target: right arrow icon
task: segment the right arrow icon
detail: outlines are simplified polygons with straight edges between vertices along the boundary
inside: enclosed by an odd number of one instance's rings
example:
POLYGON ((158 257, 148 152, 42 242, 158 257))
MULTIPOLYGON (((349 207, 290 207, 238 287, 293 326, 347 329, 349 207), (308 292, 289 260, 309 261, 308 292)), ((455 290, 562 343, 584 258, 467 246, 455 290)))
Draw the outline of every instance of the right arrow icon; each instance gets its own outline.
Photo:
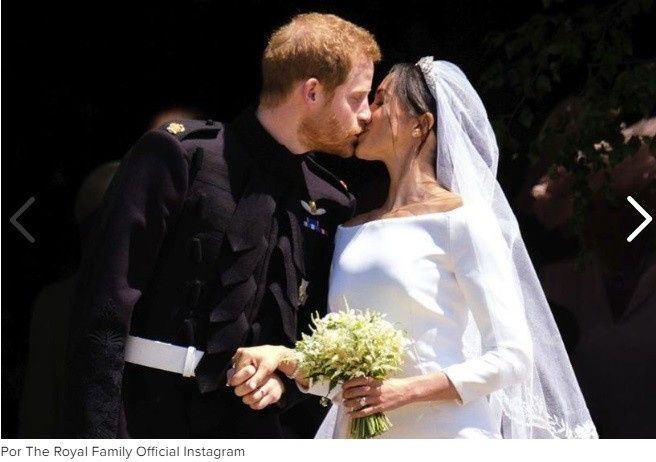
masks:
POLYGON ((645 219, 643 223, 642 223, 627 237, 627 241, 630 242, 652 221, 652 217, 630 196, 627 196, 627 200, 638 210, 645 219))

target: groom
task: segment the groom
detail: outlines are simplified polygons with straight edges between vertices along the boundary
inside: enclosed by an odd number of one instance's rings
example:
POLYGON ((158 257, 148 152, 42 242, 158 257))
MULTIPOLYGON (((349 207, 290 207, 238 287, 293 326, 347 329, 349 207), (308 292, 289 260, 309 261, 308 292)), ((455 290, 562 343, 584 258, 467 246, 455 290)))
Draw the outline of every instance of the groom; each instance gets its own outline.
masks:
POLYGON ((231 124, 181 120, 145 134, 126 155, 105 199, 91 242, 84 255, 72 317, 63 436, 74 437, 278 438, 312 436, 322 417, 317 403, 304 400, 291 380, 274 374, 265 381, 255 399, 241 400, 226 384, 226 372, 237 347, 278 343, 292 346, 299 333, 307 327, 311 312, 326 308, 328 272, 336 226, 352 216, 354 201, 344 184, 316 163, 310 151, 322 151, 344 157, 352 156, 357 137, 370 118, 368 100, 375 62, 380 60, 379 47, 369 32, 336 16, 312 13, 299 15, 272 34, 262 60, 263 86, 258 107, 246 110, 231 124), (305 406, 303 420, 294 419, 294 403, 305 406))

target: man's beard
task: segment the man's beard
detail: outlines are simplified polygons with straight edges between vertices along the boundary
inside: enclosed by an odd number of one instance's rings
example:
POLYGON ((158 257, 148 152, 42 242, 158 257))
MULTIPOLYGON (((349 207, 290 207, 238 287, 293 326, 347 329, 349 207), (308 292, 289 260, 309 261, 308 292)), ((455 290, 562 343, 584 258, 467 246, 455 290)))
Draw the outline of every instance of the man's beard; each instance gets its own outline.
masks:
POLYGON ((338 155, 342 157, 349 157, 353 155, 355 150, 355 143, 361 130, 353 131, 348 131, 343 129, 339 124, 335 116, 331 114, 326 116, 320 114, 315 117, 307 117, 302 120, 299 127, 299 137, 302 144, 312 150, 338 155))

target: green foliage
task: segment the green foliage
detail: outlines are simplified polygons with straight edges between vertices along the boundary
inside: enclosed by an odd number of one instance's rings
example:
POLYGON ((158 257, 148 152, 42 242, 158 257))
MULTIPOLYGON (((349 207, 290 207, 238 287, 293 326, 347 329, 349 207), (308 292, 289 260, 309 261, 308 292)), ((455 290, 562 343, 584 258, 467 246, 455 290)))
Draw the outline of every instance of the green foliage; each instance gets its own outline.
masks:
MULTIPOLYGON (((545 158, 552 166, 563 165, 573 174, 575 205, 573 229, 581 236, 585 218, 585 211, 592 194, 589 184, 590 175, 599 171, 605 172, 635 152, 641 141, 654 144, 653 140, 635 138, 626 144, 620 129, 650 114, 656 102, 656 59, 635 59, 631 37, 637 18, 651 11, 653 0, 622 0, 602 5, 573 3, 562 0, 543 0, 543 10, 515 30, 490 33, 486 39, 489 62, 480 77, 480 86, 485 97, 496 94, 513 103, 506 113, 493 116, 492 122, 502 151, 515 158, 526 157, 532 162, 545 158)), ((604 191, 609 201, 616 200, 610 191, 604 191)))
MULTIPOLYGON (((350 310, 345 299, 345 311, 330 313, 321 319, 316 312, 312 318, 311 335, 304 334, 295 349, 299 360, 299 372, 313 381, 329 381, 330 391, 339 384, 360 377, 370 377, 381 380, 387 378, 391 373, 400 369, 408 340, 403 331, 397 329, 389 322, 384 319, 385 315, 374 311, 350 310)), ((391 427, 391 422, 382 412, 352 420, 351 433, 352 438, 370 438, 382 434, 391 427)))

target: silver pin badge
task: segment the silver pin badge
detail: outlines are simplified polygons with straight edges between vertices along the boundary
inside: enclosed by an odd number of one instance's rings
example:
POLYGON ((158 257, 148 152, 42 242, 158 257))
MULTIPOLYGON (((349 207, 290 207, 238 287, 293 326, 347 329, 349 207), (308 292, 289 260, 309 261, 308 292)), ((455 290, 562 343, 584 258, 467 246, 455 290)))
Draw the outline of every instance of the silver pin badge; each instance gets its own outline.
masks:
POLYGON ((310 201, 308 202, 301 200, 301 203, 304 209, 310 214, 314 216, 318 216, 326 214, 326 210, 322 208, 317 208, 315 201, 310 201))

